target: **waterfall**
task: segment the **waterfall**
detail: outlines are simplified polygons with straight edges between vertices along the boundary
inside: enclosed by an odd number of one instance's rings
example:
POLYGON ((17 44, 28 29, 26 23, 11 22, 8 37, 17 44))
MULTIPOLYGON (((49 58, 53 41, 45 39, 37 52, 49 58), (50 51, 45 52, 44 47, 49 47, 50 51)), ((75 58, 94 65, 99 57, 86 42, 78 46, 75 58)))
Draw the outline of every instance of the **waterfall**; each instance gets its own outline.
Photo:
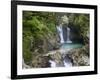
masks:
MULTIPOLYGON (((60 38, 60 42, 63 46, 64 44, 65 43, 72 43, 72 41, 70 39, 70 28, 68 27, 63 27, 61 23, 58 27, 57 25, 57 28, 58 34, 60 38)), ((61 55, 59 55, 63 58, 60 60, 63 60, 59 63, 58 63, 54 60, 49 60, 49 61, 51 65, 51 67, 54 67, 52 68, 57 67, 71 67, 72 65, 72 64, 71 60, 67 57, 66 58, 64 53, 66 53, 68 51, 64 52, 65 50, 64 50, 60 48, 60 51, 61 55)), ((55 52, 51 55, 56 54, 58 54, 54 51, 55 52)), ((65 49, 67 50, 69 49, 65 49)), ((56 57, 58 57, 57 55, 56 57)), ((55 59, 56 59, 56 58, 55 57, 55 59)))
POLYGON ((60 39, 60 43, 64 43, 63 32, 62 25, 58 26, 57 25, 57 30, 59 34, 60 39))
POLYGON ((67 39, 66 43, 72 43, 72 41, 70 39, 70 29, 71 28, 67 27, 67 39))
MULTIPOLYGON (((61 63, 57 63, 58 61, 57 62, 54 60, 49 60, 49 62, 51 66, 51 68, 60 67, 72 67, 72 63, 70 59, 69 58, 64 55, 66 54, 60 53, 63 55, 60 55, 64 58, 59 62, 61 63)), ((55 52, 55 54, 56 54, 56 53, 55 52)))
POLYGON ((71 67, 72 65, 71 60, 67 57, 66 56, 64 60, 63 63, 64 61, 64 66, 67 67, 71 67))
POLYGON ((67 32, 67 34, 64 34, 62 25, 60 24, 61 25, 57 26, 57 30, 60 38, 60 43, 72 43, 72 41, 70 39, 70 28, 68 26, 65 33, 67 32), (64 39, 63 35, 66 35, 66 39, 67 38, 65 42, 64 39))

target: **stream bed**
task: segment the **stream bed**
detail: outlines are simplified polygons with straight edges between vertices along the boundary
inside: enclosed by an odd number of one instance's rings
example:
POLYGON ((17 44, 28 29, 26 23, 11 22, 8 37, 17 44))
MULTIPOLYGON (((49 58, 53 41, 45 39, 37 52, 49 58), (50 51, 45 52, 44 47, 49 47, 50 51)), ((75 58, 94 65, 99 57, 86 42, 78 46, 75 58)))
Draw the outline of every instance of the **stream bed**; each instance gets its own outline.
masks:
POLYGON ((72 61, 71 60, 71 59, 66 55, 70 53, 67 53, 73 49, 82 48, 83 45, 79 43, 65 43, 63 44, 62 44, 60 49, 57 51, 53 51, 55 52, 51 55, 53 56, 51 60, 49 60, 49 61, 51 65, 51 67, 54 67, 52 68, 57 67, 72 67, 73 65, 72 61))

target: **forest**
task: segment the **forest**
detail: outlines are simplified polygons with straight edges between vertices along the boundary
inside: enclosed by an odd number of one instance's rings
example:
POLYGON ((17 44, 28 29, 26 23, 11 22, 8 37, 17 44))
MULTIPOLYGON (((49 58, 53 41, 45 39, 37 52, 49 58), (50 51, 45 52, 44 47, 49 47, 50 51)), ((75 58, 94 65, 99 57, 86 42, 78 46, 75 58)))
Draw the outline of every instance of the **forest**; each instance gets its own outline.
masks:
POLYGON ((45 12, 27 11, 23 11, 23 34, 22 32, 23 36, 23 59, 24 63, 23 64, 23 68, 38 68, 55 67, 66 67, 66 65, 75 66, 88 66, 89 64, 89 25, 89 14, 78 13, 74 13, 52 12, 45 12), (60 29, 62 30, 62 33, 65 29, 66 30, 63 34, 63 35, 57 30, 60 29), (64 37, 64 35, 66 39, 62 39, 63 41, 61 42, 61 37, 64 37), (59 29, 60 24, 63 28, 64 25, 64 30, 60 28, 59 29), (70 63, 70 64, 66 62, 69 61, 70 63), (58 26, 58 29, 57 27, 58 26))

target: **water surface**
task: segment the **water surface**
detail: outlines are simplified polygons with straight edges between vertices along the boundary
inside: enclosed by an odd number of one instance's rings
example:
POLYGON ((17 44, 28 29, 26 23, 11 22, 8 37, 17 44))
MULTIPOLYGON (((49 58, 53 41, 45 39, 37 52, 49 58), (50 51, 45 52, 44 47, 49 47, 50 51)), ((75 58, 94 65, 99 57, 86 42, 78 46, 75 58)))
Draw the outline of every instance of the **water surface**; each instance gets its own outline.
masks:
POLYGON ((61 49, 71 49, 80 48, 84 45, 80 43, 65 43, 61 45, 61 49))

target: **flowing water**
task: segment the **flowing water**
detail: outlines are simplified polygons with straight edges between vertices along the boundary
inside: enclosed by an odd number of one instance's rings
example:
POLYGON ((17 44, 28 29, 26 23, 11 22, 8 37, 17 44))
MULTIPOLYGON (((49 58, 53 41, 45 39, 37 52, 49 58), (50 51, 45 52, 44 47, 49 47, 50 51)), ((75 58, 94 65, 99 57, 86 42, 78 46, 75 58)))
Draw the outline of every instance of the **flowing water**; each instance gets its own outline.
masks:
POLYGON ((56 67, 56 65, 55 61, 51 60, 48 61, 52 64, 51 65, 52 68, 56 67))
POLYGON ((63 32, 62 26, 61 25, 57 27, 57 28, 59 35, 60 39, 60 43, 64 43, 63 32))
POLYGON ((71 49, 80 48, 84 45, 80 43, 64 43, 63 45, 62 43, 61 49, 71 49))
MULTIPOLYGON (((57 28, 60 39, 61 46, 60 49, 64 49, 67 50, 68 48, 68 51, 72 49, 79 48, 81 48, 83 45, 79 43, 73 43, 70 38, 70 28, 68 26, 66 30, 67 32, 67 34, 64 34, 63 31, 62 25, 58 26, 57 28), (63 35, 66 35, 66 39, 67 38, 65 42, 64 39, 63 35)), ((69 58, 64 56, 66 54, 60 53, 62 54, 64 67, 72 67, 72 63, 70 59, 69 58)), ((61 66, 55 66, 57 65, 55 61, 51 60, 49 62, 51 63, 51 67, 63 67, 61 66)))
POLYGON ((72 43, 72 41, 70 39, 70 29, 71 28, 67 27, 67 39, 66 43, 72 43))

